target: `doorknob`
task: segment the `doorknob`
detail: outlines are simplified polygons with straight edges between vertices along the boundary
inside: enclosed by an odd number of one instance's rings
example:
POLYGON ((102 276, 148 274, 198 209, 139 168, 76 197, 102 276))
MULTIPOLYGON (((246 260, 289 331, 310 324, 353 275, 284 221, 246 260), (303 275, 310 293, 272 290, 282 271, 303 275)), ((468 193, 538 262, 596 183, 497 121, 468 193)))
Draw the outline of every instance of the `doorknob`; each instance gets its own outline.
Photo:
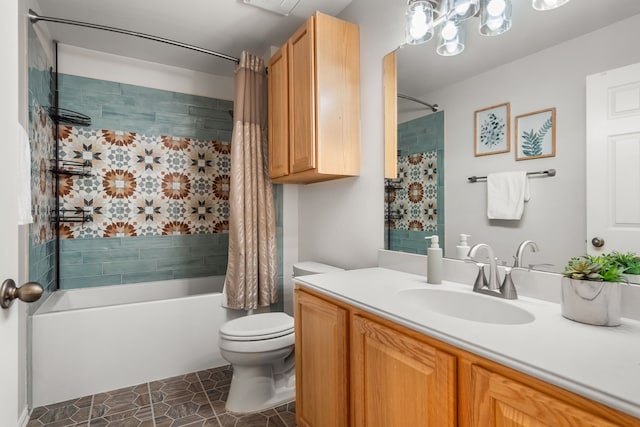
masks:
POLYGON ((36 301, 41 297, 43 290, 42 286, 36 282, 28 282, 18 288, 12 279, 6 279, 0 287, 0 306, 5 309, 10 307, 14 299, 17 298, 24 302, 32 302, 36 301))
POLYGON ((592 245, 595 247, 599 248, 604 246, 605 242, 605 240, 599 237, 594 237, 591 241, 592 245))

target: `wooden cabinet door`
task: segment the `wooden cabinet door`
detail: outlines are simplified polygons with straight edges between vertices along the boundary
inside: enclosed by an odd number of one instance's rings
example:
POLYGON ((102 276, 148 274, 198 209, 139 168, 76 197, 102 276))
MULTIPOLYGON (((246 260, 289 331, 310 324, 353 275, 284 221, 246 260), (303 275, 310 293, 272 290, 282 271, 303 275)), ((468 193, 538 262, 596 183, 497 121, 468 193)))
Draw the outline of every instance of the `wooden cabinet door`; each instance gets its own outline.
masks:
POLYGON ((299 427, 348 427, 348 314, 346 310, 296 289, 295 294, 295 352, 296 374, 296 404, 297 422, 299 427))
POLYGON ((316 168, 315 113, 315 81, 314 72, 315 68, 314 49, 314 16, 307 20, 306 24, 297 30, 288 41, 289 81, 289 155, 291 173, 297 173, 316 168))
POLYGON ((269 62, 268 95, 269 149, 268 153, 269 175, 272 179, 290 174, 289 173, 289 110, 288 87, 288 52, 287 45, 286 45, 273 55, 269 62))
POLYGON ((353 319, 351 349, 352 390, 353 414, 356 427, 416 427, 420 426, 439 427, 456 426, 456 378, 455 357, 399 332, 357 315, 353 319))
POLYGON ((516 381, 474 365, 472 369, 472 418, 471 425, 477 427, 612 427, 631 424, 612 423, 590 413, 587 408, 582 408, 561 401, 549 394, 543 393, 516 381))

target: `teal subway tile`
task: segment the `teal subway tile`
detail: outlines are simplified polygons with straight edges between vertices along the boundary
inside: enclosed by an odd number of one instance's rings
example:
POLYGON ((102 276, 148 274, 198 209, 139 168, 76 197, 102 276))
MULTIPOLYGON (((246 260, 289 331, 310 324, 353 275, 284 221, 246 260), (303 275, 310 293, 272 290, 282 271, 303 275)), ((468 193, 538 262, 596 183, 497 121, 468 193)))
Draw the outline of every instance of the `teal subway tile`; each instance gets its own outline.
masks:
POLYGON ((218 132, 217 141, 231 141, 232 139, 232 132, 230 131, 223 131, 219 130, 218 132))
POLYGON ((197 128, 195 124, 190 126, 184 125, 171 125, 170 130, 171 136, 182 137, 197 139, 203 139, 198 136, 197 132, 197 128))
POLYGON ((234 101, 232 100, 228 100, 218 99, 217 102, 217 108, 221 110, 232 110, 234 107, 234 101))
POLYGON ((114 120, 124 119, 128 122, 155 122, 156 118, 156 112, 141 111, 135 106, 123 106, 107 104, 102 105, 102 117, 114 120))
POLYGON ((70 289, 85 288, 121 284, 122 282, 122 275, 118 274, 113 275, 107 275, 86 277, 66 278, 60 280, 60 289, 70 289))
POLYGON ((220 120, 232 122, 232 117, 227 110, 222 110, 214 108, 208 108, 193 106, 189 106, 188 113, 190 116, 194 116, 220 120))
POLYGON ((174 101, 173 92, 140 86, 125 84, 121 84, 121 91, 123 95, 132 96, 137 99, 152 103, 169 102, 174 101))
POLYGON ((204 257, 204 264, 207 265, 215 265, 222 266, 222 265, 226 266, 228 261, 228 257, 225 253, 225 255, 221 255, 207 256, 204 257))
POLYGON ((195 139, 203 140, 208 141, 229 141, 232 139, 223 139, 219 137, 220 131, 215 130, 211 129, 204 129, 200 128, 192 131, 195 139))
POLYGON ((173 278, 178 279, 183 278, 202 277, 206 277, 211 276, 220 275, 224 274, 224 270, 221 271, 219 266, 207 265, 200 266, 191 268, 180 268, 173 270, 173 278))
POLYGON ((122 238, 121 242, 122 248, 149 248, 170 247, 172 244, 172 236, 151 235, 149 236, 142 236, 130 237, 122 238))
POLYGON ((144 272, 124 273, 122 276, 122 284, 149 282, 154 281, 170 280, 173 279, 173 271, 164 271, 162 272, 144 272))
POLYGON ((44 244, 47 256, 48 255, 53 254, 55 253, 57 249, 56 247, 56 243, 55 239, 49 241, 44 244))
POLYGON ((204 119, 199 119, 197 123, 199 128, 202 128, 210 130, 218 130, 229 131, 233 130, 233 120, 226 120, 204 119))
POLYGON ((172 236, 172 246, 178 247, 189 246, 209 245, 213 242, 219 242, 218 238, 216 234, 192 234, 190 235, 180 235, 172 236))
POLYGON ((202 257, 207 256, 226 255, 228 252, 228 245, 213 244, 209 245, 195 246, 189 247, 189 252, 194 256, 198 255, 202 257))
POLYGON ((198 267, 203 265, 203 256, 182 256, 166 259, 157 259, 157 270, 171 270, 179 268, 183 268, 198 267))
POLYGON ((87 93, 105 93, 120 94, 123 92, 120 84, 116 82, 95 79, 64 74, 59 74, 59 84, 60 90, 63 94, 66 89, 77 90, 81 90, 87 93))
POLYGON ((148 272, 157 270, 156 260, 135 260, 133 261, 105 262, 104 264, 100 264, 103 266, 103 274, 111 274, 141 272, 148 272))
POLYGON ((55 257, 54 255, 50 255, 45 257, 38 261, 37 266, 37 276, 41 276, 47 272, 50 269, 55 266, 55 257))
POLYGON ((186 128, 191 128, 195 129, 197 126, 198 119, 185 114, 166 113, 160 112, 155 113, 155 121, 158 123, 169 124, 175 126, 182 126, 186 128))
POLYGON ((190 110, 191 106, 187 104, 178 103, 174 102, 166 101, 168 102, 158 102, 153 105, 153 111, 156 111, 158 113, 172 113, 177 114, 186 115, 190 114, 190 110))
POLYGON ((61 265, 60 272, 60 277, 63 278, 78 277, 95 276, 103 274, 103 263, 95 263, 93 264, 89 264, 61 265))
POLYGON ((170 248, 145 248, 139 249, 140 253, 140 259, 166 259, 178 257, 189 257, 189 247, 172 247, 170 248))
POLYGON ((121 238, 78 238, 76 239, 63 239, 61 242, 61 252, 72 251, 84 251, 86 250, 91 251, 112 249, 121 248, 121 238))
POLYGON ((162 124, 157 122, 146 127, 145 125, 144 134, 151 136, 168 135, 172 135, 172 126, 168 124, 162 124))
POLYGON ((139 252, 142 250, 135 248, 131 248, 123 249, 122 248, 115 250, 91 251, 83 252, 83 263, 87 264, 94 263, 98 263, 134 260, 139 258, 139 252))
POLYGON ((203 107, 214 107, 220 103, 218 99, 188 94, 182 93, 172 92, 171 94, 174 102, 177 102, 192 105, 203 107))

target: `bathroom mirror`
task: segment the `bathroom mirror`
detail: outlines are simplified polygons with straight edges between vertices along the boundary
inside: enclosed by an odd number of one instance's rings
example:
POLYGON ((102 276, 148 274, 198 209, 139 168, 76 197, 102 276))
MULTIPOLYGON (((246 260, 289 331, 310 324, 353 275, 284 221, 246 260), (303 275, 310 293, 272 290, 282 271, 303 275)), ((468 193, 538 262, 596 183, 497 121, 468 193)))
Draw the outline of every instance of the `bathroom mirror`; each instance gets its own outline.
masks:
MULTIPOLYGON (((611 3, 573 1, 555 10, 544 12, 534 11, 528 1, 513 2, 513 27, 506 33, 493 37, 479 36, 475 17, 468 21, 465 52, 456 56, 444 57, 436 55, 436 38, 424 44, 400 47, 385 58, 385 62, 396 56, 397 94, 406 94, 429 104, 438 104, 440 110, 435 113, 417 103, 399 99, 395 115, 387 112, 385 127, 397 122, 396 142, 387 131, 385 164, 405 162, 402 152, 402 127, 412 125, 415 121, 433 120, 441 114, 443 131, 442 166, 436 164, 436 178, 441 184, 443 203, 439 200, 435 210, 424 209, 421 214, 432 217, 437 229, 423 234, 440 234, 445 257, 455 258, 459 233, 470 234, 469 245, 482 242, 491 245, 500 260, 511 266, 519 243, 530 238, 540 246, 538 253, 525 253, 524 264, 553 264, 536 267, 547 271, 561 272, 570 257, 592 251, 591 236, 587 236, 586 181, 586 77, 623 66, 640 62, 640 52, 633 41, 640 39, 640 1, 622 0, 611 3), (473 176, 486 177, 488 173, 508 171, 543 171, 555 168, 557 176, 532 176, 529 180, 531 198, 525 206, 521 221, 487 220, 486 181, 472 183, 467 179, 473 176), (522 126, 528 114, 555 108, 556 155, 524 160, 516 160, 516 125, 522 126), (508 152, 476 156, 474 149, 474 120, 477 112, 505 103, 509 104, 510 144, 508 152)), ((385 243, 388 249, 425 253, 427 245, 421 234, 408 247, 394 248, 387 221, 385 225, 385 243)), ((619 249, 605 245, 600 251, 607 252, 619 249)), ((385 179, 385 187, 394 184, 385 179)), ((429 174, 428 166, 422 173, 429 174)))

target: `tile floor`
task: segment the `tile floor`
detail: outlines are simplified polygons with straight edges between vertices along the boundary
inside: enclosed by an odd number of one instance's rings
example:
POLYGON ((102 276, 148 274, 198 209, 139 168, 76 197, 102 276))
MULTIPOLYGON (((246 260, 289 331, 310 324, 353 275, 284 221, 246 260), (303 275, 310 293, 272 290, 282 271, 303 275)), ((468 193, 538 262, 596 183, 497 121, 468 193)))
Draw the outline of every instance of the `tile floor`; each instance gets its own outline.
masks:
POLYGON ((62 427, 66 426, 85 427, 172 427, 176 426, 203 427, 295 427, 295 402, 288 403, 277 408, 254 414, 241 416, 226 412, 225 404, 232 373, 230 365, 138 385, 33 409, 32 415, 27 427, 62 427))

